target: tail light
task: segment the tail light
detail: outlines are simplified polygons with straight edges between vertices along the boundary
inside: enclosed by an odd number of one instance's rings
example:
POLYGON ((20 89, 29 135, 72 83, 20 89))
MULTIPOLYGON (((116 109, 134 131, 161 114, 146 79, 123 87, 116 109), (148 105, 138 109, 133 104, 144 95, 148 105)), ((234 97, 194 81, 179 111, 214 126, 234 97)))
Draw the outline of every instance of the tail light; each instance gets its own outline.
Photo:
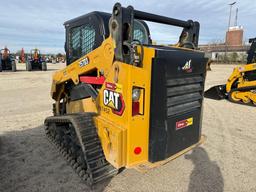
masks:
POLYGON ((142 88, 137 87, 133 87, 132 94, 132 116, 139 115, 143 115, 144 111, 143 112, 144 108, 144 89, 142 88))
POLYGON ((139 115, 140 107, 140 103, 137 101, 133 101, 132 104, 132 116, 139 115))

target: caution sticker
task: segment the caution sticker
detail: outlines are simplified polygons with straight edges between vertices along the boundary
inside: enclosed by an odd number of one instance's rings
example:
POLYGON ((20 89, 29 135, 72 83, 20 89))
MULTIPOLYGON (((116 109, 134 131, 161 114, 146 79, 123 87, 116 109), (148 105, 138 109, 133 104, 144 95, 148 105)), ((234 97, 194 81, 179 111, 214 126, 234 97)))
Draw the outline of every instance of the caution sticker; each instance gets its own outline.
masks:
POLYGON ((117 83, 113 83, 107 82, 105 84, 106 89, 115 91, 121 93, 122 93, 122 85, 117 83))
POLYGON ((176 122, 176 130, 178 130, 189 126, 193 125, 193 118, 192 117, 190 118, 176 122))

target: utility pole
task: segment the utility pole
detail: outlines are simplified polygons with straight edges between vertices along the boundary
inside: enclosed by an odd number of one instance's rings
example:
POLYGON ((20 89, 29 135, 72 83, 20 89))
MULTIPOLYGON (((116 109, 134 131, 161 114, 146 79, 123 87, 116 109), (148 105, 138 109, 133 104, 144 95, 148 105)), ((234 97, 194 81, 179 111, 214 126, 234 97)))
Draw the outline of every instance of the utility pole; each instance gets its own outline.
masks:
POLYGON ((234 25, 237 26, 238 26, 238 8, 236 8, 236 14, 235 21, 234 25))
POLYGON ((228 30, 229 30, 231 23, 232 9, 233 5, 237 3, 235 2, 229 4, 230 8, 229 21, 228 26, 228 30))
POLYGON ((228 47, 227 42, 227 38, 229 30, 231 23, 232 8, 235 3, 236 5, 236 2, 234 2, 227 5, 231 6, 230 7, 230 11, 228 25, 228 29, 226 33, 225 48, 225 61, 227 57, 227 51, 228 47))

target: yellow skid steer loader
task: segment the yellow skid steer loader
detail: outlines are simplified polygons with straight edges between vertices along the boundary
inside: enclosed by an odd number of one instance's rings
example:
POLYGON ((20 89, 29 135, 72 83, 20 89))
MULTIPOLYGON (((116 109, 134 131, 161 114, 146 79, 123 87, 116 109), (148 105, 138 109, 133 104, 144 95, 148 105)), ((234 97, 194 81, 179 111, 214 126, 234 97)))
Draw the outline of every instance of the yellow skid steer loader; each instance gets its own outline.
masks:
POLYGON ((256 106, 256 38, 253 38, 249 40, 251 44, 250 48, 248 52, 247 63, 246 65, 242 65, 235 68, 234 69, 232 73, 228 79, 226 84, 224 85, 219 85, 212 87, 205 92, 204 96, 207 98, 218 100, 225 99, 227 99, 232 102, 242 104, 253 106, 256 106))
POLYGON ((191 20, 184 21, 135 10, 131 6, 124 8, 118 3, 114 5, 112 14, 100 12, 93 12, 65 22, 66 34, 66 41, 65 45, 66 51, 67 67, 57 72, 53 76, 51 95, 54 100, 53 109, 54 116, 45 119, 45 128, 47 136, 53 141, 64 156, 80 176, 89 186, 117 174, 120 168, 142 168, 147 164, 149 168, 159 165, 159 162, 167 161, 184 153, 201 142, 202 103, 207 61, 203 52, 198 51, 199 23, 191 20), (148 26, 145 21, 155 22, 183 28, 180 38, 176 46, 162 46, 152 45, 148 26))

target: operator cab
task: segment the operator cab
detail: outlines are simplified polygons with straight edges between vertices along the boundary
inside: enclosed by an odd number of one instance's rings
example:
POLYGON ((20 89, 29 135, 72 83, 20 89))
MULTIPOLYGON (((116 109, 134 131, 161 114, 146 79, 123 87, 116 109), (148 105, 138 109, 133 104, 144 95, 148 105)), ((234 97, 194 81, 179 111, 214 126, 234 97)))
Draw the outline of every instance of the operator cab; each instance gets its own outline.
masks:
MULTIPOLYGON (((247 64, 256 63, 256 38, 251 38, 250 40, 249 38, 249 43, 251 43, 250 49, 248 51, 247 64)), ((245 79, 247 79, 249 81, 255 81, 256 79, 256 70, 251 70, 253 71, 249 71, 245 73, 245 79)))
POLYGON ((256 62, 256 38, 251 38, 250 40, 249 38, 249 43, 251 43, 250 49, 248 51, 247 64, 253 63, 256 62))
MULTIPOLYGON (((111 14, 100 12, 95 11, 88 14, 83 15, 74 19, 68 21, 64 23, 66 30, 66 39, 65 48, 67 60, 67 65, 71 64, 71 63, 92 51, 100 46, 105 39, 109 37, 110 34, 109 29, 109 21, 111 17, 111 14)), ((144 21, 138 20, 134 20, 134 29, 133 36, 134 40, 139 40, 143 44, 151 44, 151 40, 148 26, 144 21)))

